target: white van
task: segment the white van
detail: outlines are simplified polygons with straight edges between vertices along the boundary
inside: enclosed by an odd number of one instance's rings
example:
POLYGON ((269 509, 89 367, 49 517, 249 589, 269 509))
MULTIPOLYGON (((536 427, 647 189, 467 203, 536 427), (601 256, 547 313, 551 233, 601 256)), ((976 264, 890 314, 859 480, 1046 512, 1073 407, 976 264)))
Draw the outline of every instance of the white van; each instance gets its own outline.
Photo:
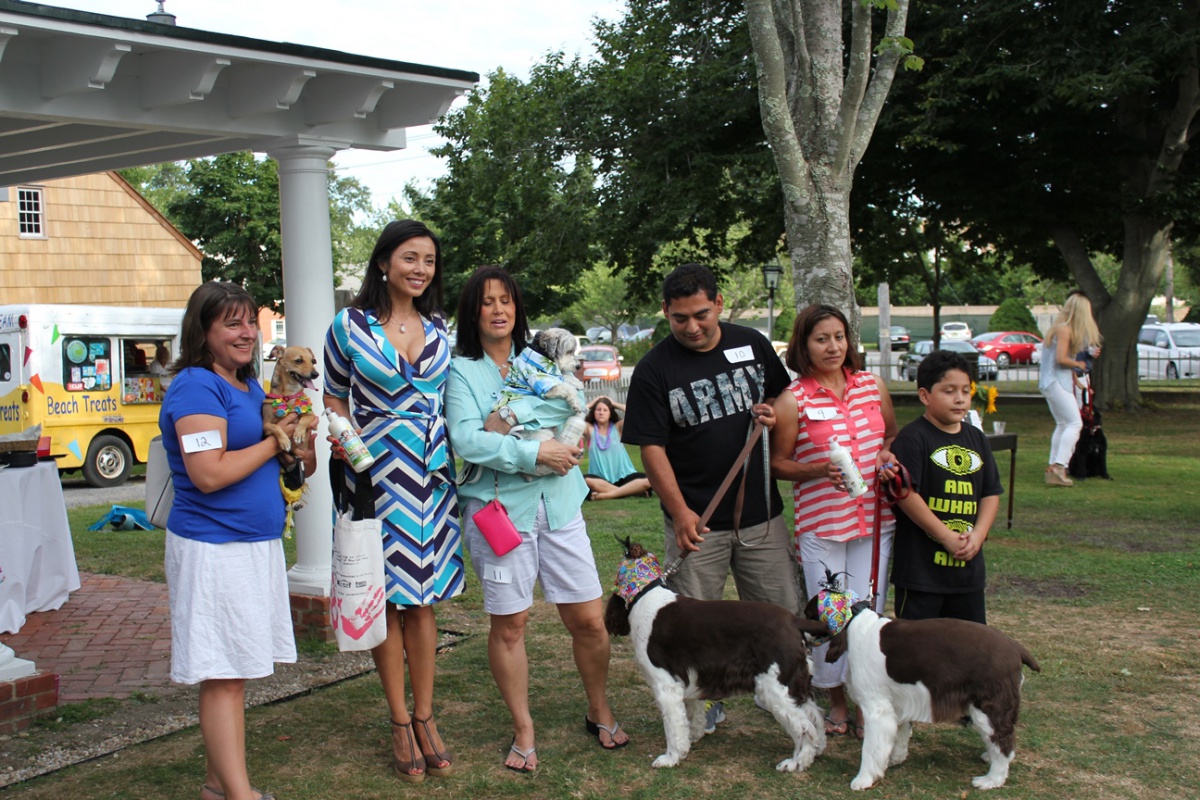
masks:
POLYGON ((171 362, 177 356, 183 309, 37 304, 0 306, 0 434, 16 433, 41 423, 42 435, 51 437, 51 452, 62 472, 81 468, 86 481, 97 487, 115 486, 127 480, 133 463, 147 461, 150 440, 159 433, 158 418, 164 392, 160 376, 151 370, 159 346, 166 347, 171 362))

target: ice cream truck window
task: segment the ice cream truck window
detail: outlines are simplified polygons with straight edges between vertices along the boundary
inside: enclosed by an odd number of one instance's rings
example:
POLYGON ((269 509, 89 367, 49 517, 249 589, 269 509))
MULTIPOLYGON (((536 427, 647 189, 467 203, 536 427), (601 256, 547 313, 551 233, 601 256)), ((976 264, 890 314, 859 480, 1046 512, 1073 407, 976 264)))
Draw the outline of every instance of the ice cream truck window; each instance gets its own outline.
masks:
POLYGON ((11 380, 11 354, 9 345, 5 344, 0 345, 0 381, 7 381, 11 380))
POLYGON ((92 391, 108 391, 112 385, 112 346, 109 338, 74 336, 67 336, 63 342, 63 385, 65 390, 73 392, 92 391))

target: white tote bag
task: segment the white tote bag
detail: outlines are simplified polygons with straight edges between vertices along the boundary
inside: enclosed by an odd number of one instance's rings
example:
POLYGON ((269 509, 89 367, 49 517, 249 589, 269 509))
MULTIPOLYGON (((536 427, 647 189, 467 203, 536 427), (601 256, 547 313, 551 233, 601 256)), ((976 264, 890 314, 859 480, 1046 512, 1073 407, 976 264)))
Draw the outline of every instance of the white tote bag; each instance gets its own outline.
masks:
MULTIPOLYGON (((373 518, 352 518, 373 515, 369 472, 357 476, 353 512, 349 507, 337 517, 334 532, 332 558, 332 580, 330 596, 330 615, 340 651, 359 651, 371 649, 383 643, 387 636, 385 615, 386 597, 381 521, 373 518)), ((341 465, 335 461, 330 468, 334 476, 335 502, 344 488, 343 479, 333 467, 341 465)))
POLYGON ((161 435, 153 438, 149 445, 146 475, 146 512, 150 522, 159 528, 166 529, 174 499, 173 481, 161 435))
POLYGON ((387 623, 382 612, 387 603, 383 581, 383 548, 382 527, 377 519, 351 519, 349 514, 341 514, 333 530, 333 583, 329 593, 329 614, 340 651, 369 650, 382 644, 387 637, 387 623))

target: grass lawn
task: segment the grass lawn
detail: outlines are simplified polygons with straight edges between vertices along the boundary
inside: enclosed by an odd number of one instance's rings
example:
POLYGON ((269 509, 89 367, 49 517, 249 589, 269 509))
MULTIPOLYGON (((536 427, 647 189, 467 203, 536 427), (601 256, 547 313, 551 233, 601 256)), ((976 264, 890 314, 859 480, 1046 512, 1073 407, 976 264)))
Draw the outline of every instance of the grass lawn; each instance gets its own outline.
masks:
MULTIPOLYGON (((1172 405, 1154 413, 1107 415, 1110 482, 1092 479, 1069 489, 1045 487, 1042 477, 1052 420, 1043 404, 1006 403, 1001 395, 999 415, 1019 437, 1014 529, 995 529, 987 543, 990 623, 1023 641, 1041 662, 1041 673, 1027 672, 1017 754, 1003 796, 1007 798, 1157 798, 1194 793, 1200 738, 1200 641, 1196 634, 1200 597, 1200 405, 1172 405)), ((728 722, 696 745, 682 767, 652 771, 650 761, 664 749, 661 721, 631 659, 630 641, 614 639, 609 689, 619 719, 634 739, 630 748, 605 753, 581 730, 585 705, 566 636, 552 607, 536 604, 529 631, 532 697, 541 766, 536 776, 520 776, 501 767, 510 727, 487 666, 487 623, 473 575, 465 595, 438 608, 440 625, 467 635, 439 660, 437 711, 440 727, 455 755, 457 775, 409 788, 390 776, 387 714, 378 680, 372 675, 344 682, 293 701, 252 710, 246 721, 253 782, 285 800, 411 796, 458 798, 648 799, 745 798, 961 798, 976 794, 969 780, 984 771, 977 734, 967 728, 918 726, 907 760, 864 796, 850 792, 849 781, 857 771, 860 746, 850 738, 835 738, 806 774, 778 774, 772 765, 790 754, 790 739, 747 697, 727 702, 728 722)), ((200 732, 192 729, 7 789, 6 798, 132 798, 195 797, 204 773, 200 732)), ((161 579, 161 534, 88 533, 82 529, 103 510, 92 508, 71 515, 81 569, 161 579)), ((613 534, 661 547, 661 517, 655 502, 631 499, 587 504, 584 509, 603 582, 608 585, 620 556, 613 534)), ((902 424, 920 413, 914 406, 898 408, 902 424)), ((998 457, 1007 484, 1008 453, 998 457)))

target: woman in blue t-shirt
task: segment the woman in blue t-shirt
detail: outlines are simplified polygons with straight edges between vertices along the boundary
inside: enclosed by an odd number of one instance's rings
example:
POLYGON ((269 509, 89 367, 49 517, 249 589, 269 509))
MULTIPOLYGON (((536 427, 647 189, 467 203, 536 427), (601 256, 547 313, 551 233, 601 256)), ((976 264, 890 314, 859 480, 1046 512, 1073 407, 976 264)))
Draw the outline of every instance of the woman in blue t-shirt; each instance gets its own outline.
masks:
MULTIPOLYGON (((205 282, 192 293, 183 318, 179 358, 172 367, 175 377, 160 414, 160 426, 176 493, 166 536, 165 563, 172 628, 172 681, 199 685, 200 724, 206 752, 206 776, 201 795, 204 800, 255 800, 268 796, 250 787, 245 756, 244 715, 245 680, 272 675, 274 662, 290 663, 296 660, 282 541, 285 513, 277 457, 290 464, 298 457, 310 476, 317 466, 311 439, 292 454, 280 454, 277 438, 263 436, 262 409, 265 393, 255 376, 255 353, 259 337, 256 303, 244 289, 231 283, 205 282)), ((291 438, 299 417, 292 413, 278 423, 291 438)))
POLYGON ((614 401, 606 396, 600 396, 589 404, 585 436, 589 455, 589 471, 584 476, 590 491, 589 500, 605 500, 637 495, 648 497, 652 494, 650 482, 645 473, 637 472, 621 440, 625 405, 614 401))

